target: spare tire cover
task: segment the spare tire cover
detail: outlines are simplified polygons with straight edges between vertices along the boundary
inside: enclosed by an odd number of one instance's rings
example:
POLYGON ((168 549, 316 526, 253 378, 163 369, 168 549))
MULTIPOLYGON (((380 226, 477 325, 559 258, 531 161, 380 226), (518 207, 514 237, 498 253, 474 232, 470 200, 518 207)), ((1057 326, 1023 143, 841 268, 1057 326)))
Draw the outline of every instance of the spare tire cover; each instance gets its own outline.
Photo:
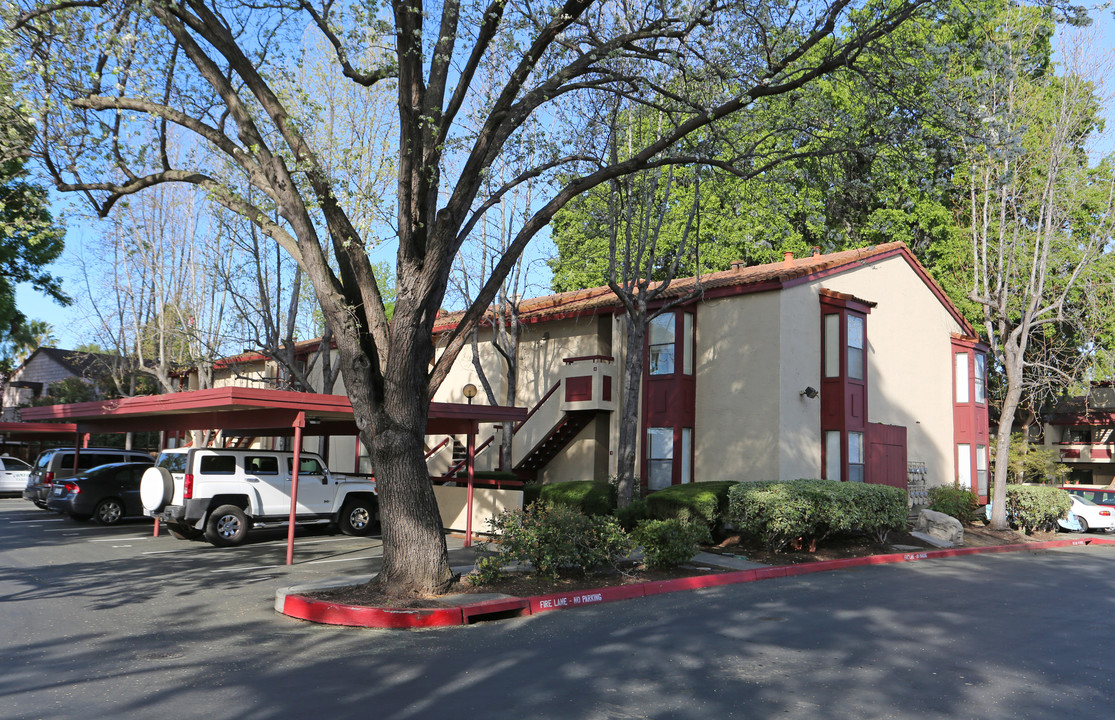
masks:
POLYGON ((173 479, 169 470, 163 467, 152 466, 146 469, 141 477, 140 490, 140 497, 145 513, 156 513, 162 511, 165 506, 170 503, 173 497, 174 487, 173 479))

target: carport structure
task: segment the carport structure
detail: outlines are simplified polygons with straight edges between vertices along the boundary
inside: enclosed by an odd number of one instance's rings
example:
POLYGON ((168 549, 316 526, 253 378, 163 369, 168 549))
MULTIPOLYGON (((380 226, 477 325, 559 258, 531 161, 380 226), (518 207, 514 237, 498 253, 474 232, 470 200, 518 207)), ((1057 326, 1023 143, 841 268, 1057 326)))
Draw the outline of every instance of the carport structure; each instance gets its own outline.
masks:
MULTIPOLYGON (((87 445, 89 434, 158 431, 222 430, 235 435, 279 437, 294 436, 294 456, 286 564, 292 563, 299 462, 303 437, 357 435, 352 406, 347 396, 228 386, 213 389, 80 403, 24 408, 21 416, 29 423, 62 422, 76 430, 79 446, 87 445)), ((481 424, 521 421, 528 415, 525 408, 433 402, 430 406, 427 435, 466 435, 468 439, 467 478, 468 488, 466 542, 470 544, 474 478, 475 438, 481 424)))

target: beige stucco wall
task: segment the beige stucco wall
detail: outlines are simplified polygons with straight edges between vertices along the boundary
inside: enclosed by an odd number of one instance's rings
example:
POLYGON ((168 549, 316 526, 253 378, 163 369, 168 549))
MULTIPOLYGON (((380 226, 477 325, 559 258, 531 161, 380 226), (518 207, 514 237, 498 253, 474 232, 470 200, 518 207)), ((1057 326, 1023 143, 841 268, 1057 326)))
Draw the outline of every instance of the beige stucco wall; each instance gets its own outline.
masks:
MULTIPOLYGON (((472 531, 476 533, 487 533, 491 531, 489 520, 505 510, 522 510, 523 490, 505 490, 486 488, 473 488, 472 531)), ((444 528, 461 531, 466 531, 468 517, 467 508, 467 487, 433 486, 444 528)))
POLYGON ((951 333, 961 332, 961 327, 903 258, 893 257, 853 271, 827 278, 808 287, 813 293, 821 286, 878 303, 867 318, 869 399, 868 418, 870 422, 905 426, 907 430, 907 460, 926 462, 928 486, 954 482, 951 333))
POLYGON ((696 317, 696 402, 694 479, 698 481, 780 479, 778 390, 780 385, 780 314, 778 292, 765 292, 710 301, 699 305, 696 317))

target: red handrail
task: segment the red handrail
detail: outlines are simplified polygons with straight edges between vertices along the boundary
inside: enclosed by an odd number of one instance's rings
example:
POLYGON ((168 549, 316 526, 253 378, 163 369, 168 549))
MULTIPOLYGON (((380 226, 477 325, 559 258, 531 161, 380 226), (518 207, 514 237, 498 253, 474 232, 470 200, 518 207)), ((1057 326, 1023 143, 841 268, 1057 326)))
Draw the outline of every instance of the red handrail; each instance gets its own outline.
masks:
POLYGON ((425 454, 424 459, 428 460, 431 456, 443 447, 453 439, 452 436, 447 436, 444 440, 432 449, 425 454))
MULTIPOLYGON (((448 477, 459 470, 464 465, 467 463, 467 457, 452 466, 441 477, 448 477)), ((475 450, 473 454, 474 458, 477 455, 493 441, 494 434, 478 447, 475 450)))
POLYGON ((519 424, 515 426, 514 431, 517 432, 541 407, 560 387, 562 382, 560 379, 539 401, 530 411, 524 419, 519 424))

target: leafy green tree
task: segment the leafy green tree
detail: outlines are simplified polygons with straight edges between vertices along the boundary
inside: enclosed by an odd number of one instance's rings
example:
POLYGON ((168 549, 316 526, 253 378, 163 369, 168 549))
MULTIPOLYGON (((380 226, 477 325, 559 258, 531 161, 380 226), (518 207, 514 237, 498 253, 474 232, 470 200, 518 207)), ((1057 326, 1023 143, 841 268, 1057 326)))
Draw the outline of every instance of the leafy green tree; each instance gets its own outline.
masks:
POLYGON ((988 65, 973 84, 973 100, 985 108, 983 131, 966 142, 967 163, 961 181, 967 186, 968 202, 962 219, 969 239, 969 300, 977 305, 995 366, 1000 369, 1001 392, 994 464, 992 527, 1007 527, 1006 503, 1011 431, 1017 410, 1036 394, 1035 387, 1065 386, 1089 369, 1091 327, 1078 323, 1097 311, 1109 315, 1110 307, 1091 307, 1084 301, 1112 282, 1108 264, 1096 261, 1111 251, 1115 233, 1115 182, 1110 161, 1090 167, 1085 144, 1099 122, 1095 85, 1087 73, 1090 50, 1082 45, 1066 46, 1061 52, 1066 68, 1058 75, 1044 62, 1055 18, 1048 12, 1011 6, 998 19, 997 32, 1003 52, 1002 62, 988 65))
MULTIPOLYGON (((333 333, 359 433, 376 467, 384 538, 383 566, 374 583, 393 595, 440 593, 453 580, 440 517, 422 451, 430 401, 526 247, 562 207, 585 191, 640 170, 704 161, 700 138, 760 111, 767 98, 789 94, 849 66, 915 16, 939 12, 934 0, 822 0, 804 5, 766 0, 746 5, 703 0, 694 3, 628 4, 605 0, 558 0, 542 4, 398 0, 382 12, 359 2, 280 0, 264 5, 236 0, 215 5, 197 1, 135 3, 14 0, 3 8, 19 35, 25 90, 38 94, 39 159, 59 190, 83 193, 106 216, 122 198, 168 183, 189 183, 204 189, 208 198, 256 224, 303 268, 333 333), (288 52, 308 30, 322 35, 344 77, 357 86, 388 89, 397 113, 386 134, 397 162, 389 224, 382 233, 364 233, 319 140, 285 93, 294 71, 288 52), (438 354, 431 334, 456 255, 504 194, 528 179, 544 180, 544 190, 438 354), (616 97, 667 112, 667 127, 620 162, 610 162, 601 112, 616 97), (395 312, 390 322, 368 255, 377 238, 397 238, 395 312), (173 158, 164 149, 179 132, 194 137, 199 151, 173 158), (485 180, 498 159, 513 168, 510 182, 489 193, 485 180), (253 204, 248 184, 267 197, 276 214, 253 204), (678 91, 664 93, 660 78, 687 78, 678 91), (546 131, 538 143, 523 132, 530 122, 546 131)), ((773 130, 791 126, 794 116, 784 116, 773 130)))
MULTIPOLYGON (((938 15, 925 15, 905 25, 882 45, 860 57, 853 71, 826 77, 790 93, 761 100, 746 119, 701 139, 712 162, 702 170, 701 229, 704 240, 700 267, 683 266, 684 274, 726 269, 736 260, 754 264, 778 261, 785 250, 806 255, 814 245, 827 252, 902 239, 921 257, 936 244, 960 236, 954 210, 959 192, 951 180, 962 159, 957 136, 967 131, 972 118, 958 93, 965 80, 946 58, 981 54, 985 41, 974 31, 985 19, 986 5, 957 5, 938 15), (781 119, 795 118, 789 126, 781 119)), ((552 225, 557 256, 550 260, 555 292, 605 284, 608 259, 607 189, 599 188, 578 197, 557 214, 552 225)), ((662 243, 668 247, 681 234, 692 199, 691 168, 676 170, 678 181, 662 230, 662 243)))

